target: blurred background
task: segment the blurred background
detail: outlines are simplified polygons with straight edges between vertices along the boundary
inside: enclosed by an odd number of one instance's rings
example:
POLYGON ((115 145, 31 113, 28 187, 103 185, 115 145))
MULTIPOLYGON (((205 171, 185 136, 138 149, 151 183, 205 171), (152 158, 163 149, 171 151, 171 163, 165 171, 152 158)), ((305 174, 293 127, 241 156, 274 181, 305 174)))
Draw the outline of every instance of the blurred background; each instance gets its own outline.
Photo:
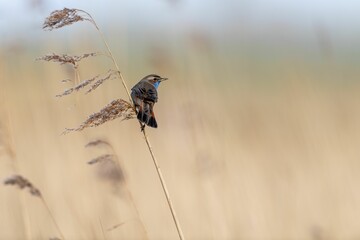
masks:
MULTIPOLYGON (((186 239, 360 239, 360 150, 360 84, 360 28, 359 1, 311 0, 296 1, 274 0, 198 0, 71 1, 47 0, 0 0, 0 179, 17 173, 29 179, 42 193, 66 239, 145 239, 144 227, 149 239, 177 239, 177 234, 149 153, 137 122, 133 120, 120 122, 116 120, 84 131, 61 135, 65 128, 76 127, 91 114, 98 111, 113 99, 128 98, 119 80, 108 80, 90 95, 82 92, 60 98, 54 96, 73 86, 72 82, 60 82, 65 79, 74 79, 75 73, 71 66, 34 60, 48 53, 79 55, 83 53, 105 51, 101 38, 89 23, 82 22, 50 32, 42 30, 43 20, 54 10, 66 7, 84 9, 92 15, 102 30, 130 88, 147 74, 154 73, 171 78, 159 87, 159 101, 155 107, 159 128, 147 131, 158 159, 186 239), (121 172, 111 164, 86 164, 101 154, 115 154, 120 162, 121 172), (83 147, 91 140, 104 139, 113 147, 83 147)), ((38 198, 12 187, 1 186, 0 191, 0 239, 48 239, 60 236, 46 209, 38 198)), ((82 60, 78 69, 80 77, 83 81, 113 68, 109 58, 99 56, 82 60)))

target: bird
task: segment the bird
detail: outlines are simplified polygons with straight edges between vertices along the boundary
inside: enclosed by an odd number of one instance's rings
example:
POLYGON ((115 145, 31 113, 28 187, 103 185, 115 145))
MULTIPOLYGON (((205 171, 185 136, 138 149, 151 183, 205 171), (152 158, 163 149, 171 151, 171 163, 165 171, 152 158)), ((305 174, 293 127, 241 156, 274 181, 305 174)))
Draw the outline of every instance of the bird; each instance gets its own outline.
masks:
POLYGON ((161 77, 155 74, 151 74, 142 78, 131 90, 131 97, 135 107, 137 115, 137 119, 142 123, 141 130, 143 131, 146 125, 150 127, 157 128, 158 126, 153 109, 154 105, 158 100, 158 94, 157 90, 159 86, 162 81, 168 80, 168 78, 161 77))

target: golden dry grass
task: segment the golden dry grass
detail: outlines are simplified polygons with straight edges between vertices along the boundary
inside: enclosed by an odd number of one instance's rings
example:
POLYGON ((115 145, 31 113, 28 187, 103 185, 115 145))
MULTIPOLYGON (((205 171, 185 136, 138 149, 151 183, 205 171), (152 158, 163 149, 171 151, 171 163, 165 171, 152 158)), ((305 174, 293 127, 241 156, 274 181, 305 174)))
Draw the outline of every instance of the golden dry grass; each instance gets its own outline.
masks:
MULTIPOLYGON (((124 74, 133 86, 147 71, 159 71, 172 80, 160 85, 160 99, 155 108, 160 128, 147 130, 158 158, 185 235, 189 239, 355 239, 360 237, 360 191, 358 187, 360 163, 359 159, 360 127, 359 87, 355 82, 347 86, 322 82, 333 72, 340 72, 338 65, 330 69, 310 70, 307 62, 282 62, 279 69, 275 62, 273 67, 280 84, 252 83, 247 79, 262 80, 270 76, 251 69, 247 71, 226 70, 226 65, 215 64, 223 72, 217 75, 213 63, 204 61, 203 56, 193 53, 183 57, 186 62, 176 61, 152 65, 141 65, 131 70, 124 68, 124 74)), ((150 239, 177 239, 176 231, 148 151, 136 121, 113 121, 99 127, 62 135, 65 128, 78 126, 90 114, 100 109, 112 100, 126 96, 119 81, 109 80, 98 90, 86 95, 79 93, 73 96, 55 97, 67 85, 59 80, 73 77, 73 69, 35 62, 33 54, 23 52, 11 55, 4 52, 0 60, 1 80, 0 143, 11 141, 15 155, 11 157, 4 148, 0 149, 0 177, 5 178, 16 171, 27 178, 39 189, 46 200, 66 239, 122 239, 142 239, 144 234, 130 201, 124 192, 99 179, 95 169, 86 163, 98 155, 110 153, 105 150, 84 148, 85 144, 94 139, 103 138, 110 142, 124 169, 128 187, 150 239)), ((27 193, 14 188, 2 186, 0 190, 0 239, 46 239, 59 236, 41 202, 27 193)), ((105 70, 99 66, 102 60, 89 60, 78 69, 83 80, 105 70)), ((359 75, 349 72, 350 77, 355 79, 359 75)))

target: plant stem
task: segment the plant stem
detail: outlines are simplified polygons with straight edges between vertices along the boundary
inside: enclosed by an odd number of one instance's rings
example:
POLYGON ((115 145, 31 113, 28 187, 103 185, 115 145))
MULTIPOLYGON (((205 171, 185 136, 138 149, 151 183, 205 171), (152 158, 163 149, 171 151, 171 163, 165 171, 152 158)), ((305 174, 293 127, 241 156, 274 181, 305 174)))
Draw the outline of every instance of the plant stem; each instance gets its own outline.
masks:
POLYGON ((123 77, 119 67, 114 57, 106 40, 103 33, 102 32, 98 26, 95 21, 90 14, 82 10, 79 10, 87 14, 90 18, 90 22, 93 23, 93 24, 97 30, 103 42, 106 47, 108 53, 116 69, 120 79, 125 89, 131 103, 133 104, 132 98, 131 98, 129 90, 123 77))
POLYGON ((43 204, 47 210, 52 220, 60 235, 62 240, 66 239, 65 238, 62 232, 59 227, 59 226, 56 221, 48 205, 45 200, 41 195, 40 198, 43 204))
POLYGON ((143 132, 147 145, 149 150, 159 178, 164 192, 166 197, 167 201, 169 207, 175 224, 177 229, 178 234, 180 239, 183 240, 185 239, 183 235, 182 230, 175 211, 167 189, 160 167, 152 150, 152 148, 149 140, 144 129, 143 132))
MULTIPOLYGON (((158 175, 163 190, 169 207, 179 236, 180 240, 184 240, 185 239, 183 235, 182 231, 171 200, 160 167, 157 161, 151 146, 150 142, 144 128, 144 130, 142 131, 146 142, 150 153, 158 175)), ((98 31, 101 37, 103 42, 106 47, 110 57, 118 73, 120 79, 125 89, 130 101, 134 108, 135 109, 129 90, 120 70, 120 69, 115 59, 103 34, 90 14, 82 10, 81 11, 87 14, 90 18, 90 20, 98 31)), ((141 126, 141 122, 139 121, 139 122, 141 126)))

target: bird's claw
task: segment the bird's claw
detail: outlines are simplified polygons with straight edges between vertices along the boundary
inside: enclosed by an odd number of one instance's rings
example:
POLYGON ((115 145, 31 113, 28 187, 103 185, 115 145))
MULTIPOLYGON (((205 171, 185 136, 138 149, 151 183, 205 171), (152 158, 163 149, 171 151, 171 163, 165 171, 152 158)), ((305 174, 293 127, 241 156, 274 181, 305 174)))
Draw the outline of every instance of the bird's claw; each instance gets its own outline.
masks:
POLYGON ((144 125, 141 125, 141 132, 144 132, 145 127, 145 123, 144 125))

